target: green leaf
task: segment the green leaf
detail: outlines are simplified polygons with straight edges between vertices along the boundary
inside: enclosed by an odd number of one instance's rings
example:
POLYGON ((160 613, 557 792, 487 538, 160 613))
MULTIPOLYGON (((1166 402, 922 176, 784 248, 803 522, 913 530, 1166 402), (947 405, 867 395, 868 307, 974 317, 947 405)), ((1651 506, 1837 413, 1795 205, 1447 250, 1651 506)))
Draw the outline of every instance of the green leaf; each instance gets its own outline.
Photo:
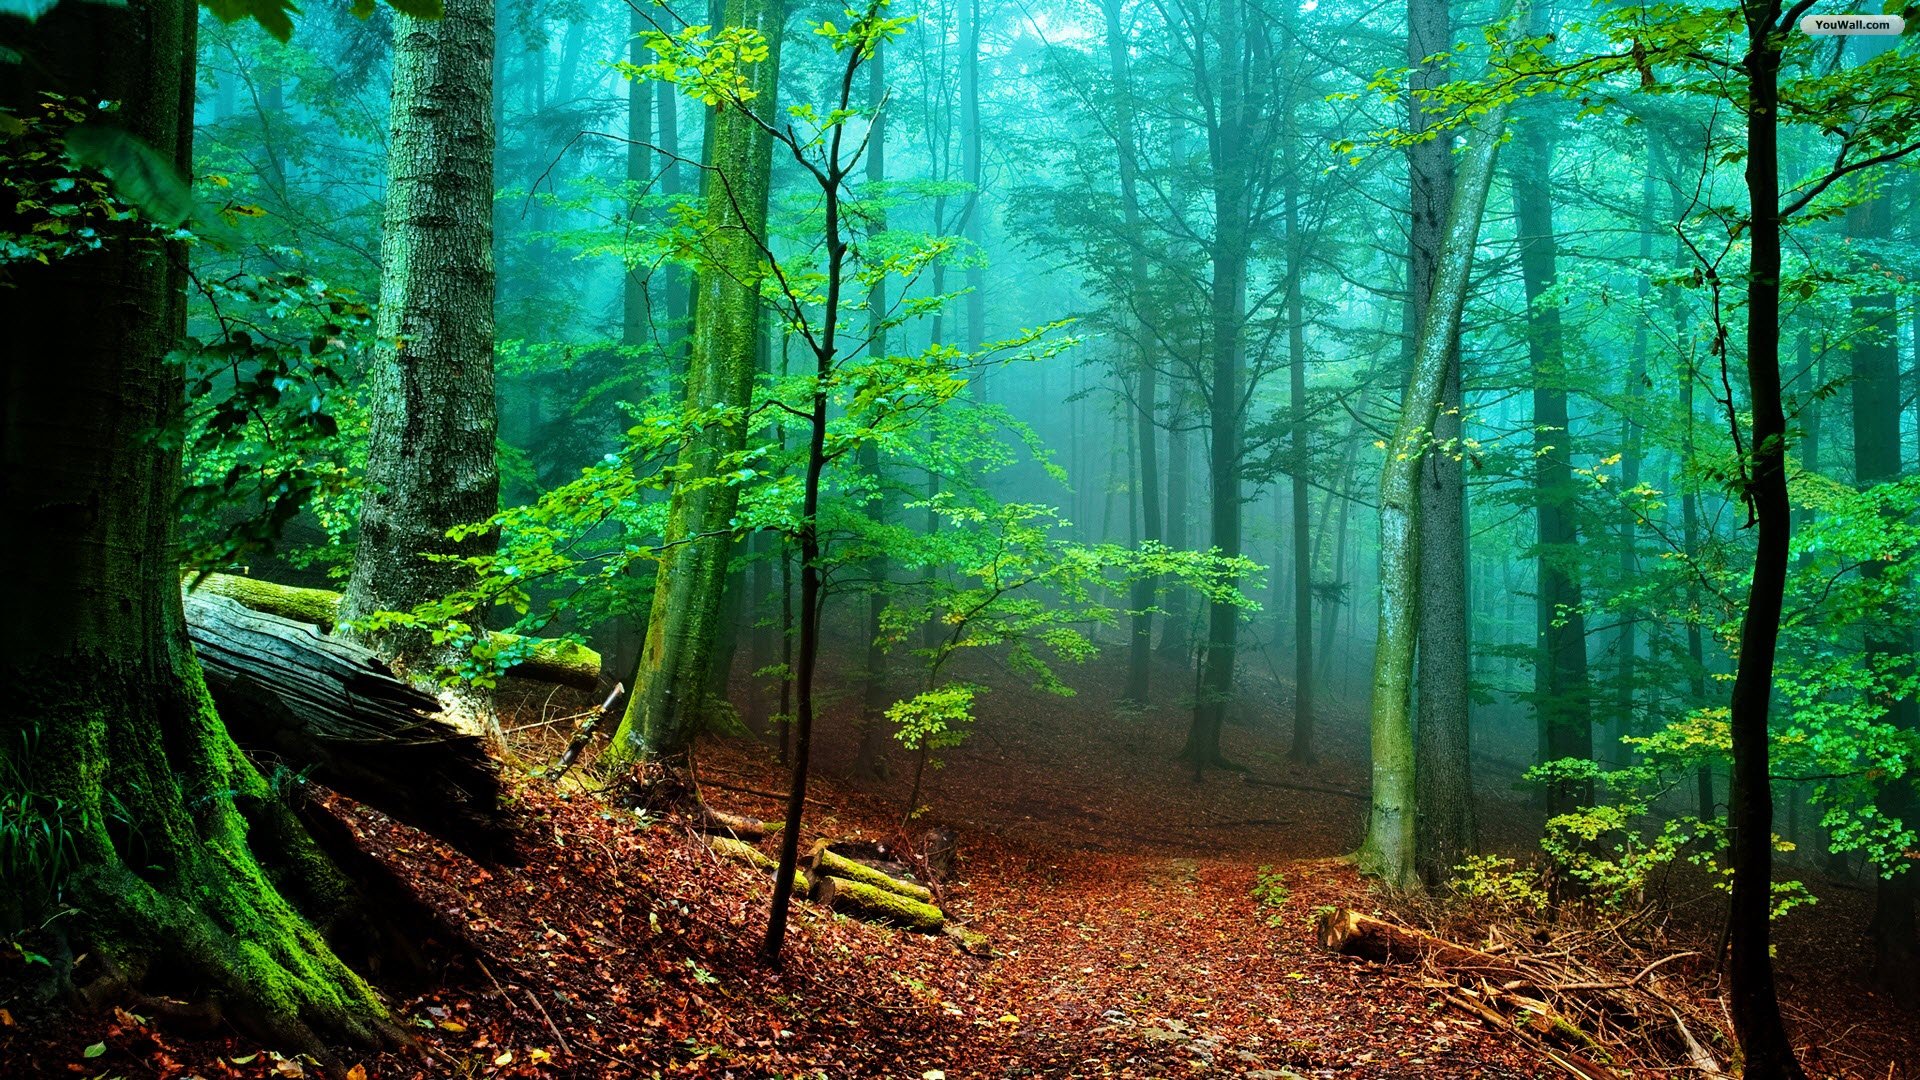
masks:
POLYGON ((64 141, 68 155, 75 163, 100 169, 110 177, 118 194, 149 220, 168 227, 177 227, 191 217, 193 202, 188 186, 171 163, 132 134, 111 125, 89 120, 70 129, 64 141))
POLYGON ((83 1057, 90 1059, 98 1058, 104 1055, 107 1050, 107 1045, 103 1042, 88 1045, 83 1051, 83 1057))

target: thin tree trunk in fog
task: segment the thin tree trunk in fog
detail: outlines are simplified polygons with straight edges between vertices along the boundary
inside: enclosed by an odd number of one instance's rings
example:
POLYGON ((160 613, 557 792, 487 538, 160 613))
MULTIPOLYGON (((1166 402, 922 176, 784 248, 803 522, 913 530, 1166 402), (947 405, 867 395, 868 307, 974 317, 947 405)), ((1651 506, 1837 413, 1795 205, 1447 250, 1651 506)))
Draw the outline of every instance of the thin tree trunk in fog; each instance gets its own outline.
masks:
MULTIPOLYGON (((381 288, 372 376, 370 429, 354 568, 338 613, 343 624, 382 611, 406 611, 472 584, 475 576, 463 559, 493 551, 498 535, 490 529, 450 541, 447 530, 487 520, 498 508, 493 350, 493 138, 491 96, 493 5, 487 0, 448 0, 442 19, 419 19, 396 13, 388 163, 389 184, 383 220, 381 288)), ((372 635, 348 627, 345 632, 422 674, 450 656, 421 630, 372 635)), ((463 693, 458 722, 498 740, 498 724, 486 695, 463 693)))
MULTIPOLYGON (((1252 116, 1246 100, 1247 26, 1243 0, 1226 0, 1219 6, 1218 74, 1214 81, 1219 104, 1208 138, 1213 178, 1213 231, 1207 254, 1211 265, 1208 336, 1210 365, 1208 408, 1211 547, 1224 557, 1240 556, 1243 546, 1243 505, 1240 474, 1244 416, 1242 401, 1245 379, 1241 337, 1249 253, 1247 227, 1252 214, 1250 164, 1245 143, 1252 116)), ((1203 669, 1189 736, 1181 757, 1192 762, 1197 778, 1208 766, 1225 766, 1219 741, 1234 685, 1239 609, 1226 601, 1209 601, 1203 669)))
MULTIPOLYGON (((1644 270, 1635 285, 1641 313, 1636 320, 1624 396, 1625 408, 1620 487, 1623 492, 1632 492, 1639 486, 1643 438, 1640 416, 1649 365, 1651 280, 1657 192, 1656 176, 1650 154, 1642 172, 1641 215, 1638 232, 1638 258, 1644 270)), ((1617 643, 1618 652, 1614 706, 1618 735, 1637 734, 1636 703, 1638 620, 1631 609, 1623 611, 1617 643)), ((1619 557, 1620 582, 1629 584, 1638 578, 1639 517, 1635 511, 1622 526, 1619 557)), ((1650 130, 1645 134, 1650 145, 1659 136, 1650 130)), ((1619 746, 1616 738, 1609 749, 1619 746)))
MULTIPOLYGON (((981 44, 978 0, 958 0, 959 14, 960 141, 962 157, 962 180, 971 187, 962 219, 963 235, 973 249, 966 271, 967 348, 970 353, 977 353, 985 340, 984 268, 978 257, 983 251, 984 194, 982 190, 982 134, 980 114, 979 56, 981 44)), ((976 377, 975 390, 977 396, 985 393, 984 381, 976 377)))
POLYGON ((1745 1058, 1745 1080, 1799 1080, 1803 1075, 1783 1025, 1776 992, 1771 947, 1773 816, 1770 770, 1769 712, 1789 553, 1790 511, 1786 473, 1787 427, 1781 394, 1780 347, 1781 230, 1778 128, 1780 60, 1787 27, 1780 27, 1781 0, 1744 0, 1749 46, 1742 68, 1747 80, 1745 111, 1748 154, 1745 169, 1750 209, 1750 243, 1747 297, 1747 373, 1751 414, 1744 496, 1755 528, 1755 562, 1742 624, 1729 717, 1732 751, 1727 819, 1732 841, 1732 880, 1728 922, 1729 1012, 1745 1058))
MULTIPOLYGON (((852 773, 857 781, 876 781, 884 777, 885 710, 888 704, 885 680, 885 648, 881 639, 881 622, 887 600, 884 584, 888 573, 888 560, 878 550, 865 566, 869 580, 863 631, 865 650, 859 744, 852 773)), ((877 235, 886 229, 884 210, 878 208, 886 179, 886 123, 881 108, 886 96, 885 47, 876 47, 868 63, 870 127, 867 146, 865 199, 876 206, 868 211, 870 234, 877 235)), ((871 359, 882 360, 887 356, 886 316, 889 299, 885 277, 877 277, 868 289, 868 352, 871 359)), ((861 443, 857 456, 857 467, 874 484, 875 496, 865 511, 875 526, 883 526, 886 519, 886 495, 877 440, 870 438, 861 443)))
MULTIPOLYGON (((1141 232, 1137 179, 1138 166, 1128 40, 1121 23, 1122 0, 1103 0, 1109 69, 1115 96, 1115 135, 1124 227, 1130 242, 1128 271, 1132 298, 1129 306, 1135 313, 1144 305, 1148 282, 1145 253, 1138 240, 1141 232)), ((1156 416, 1159 391, 1155 358, 1147 353, 1147 336, 1137 325, 1137 315, 1128 320, 1135 323, 1134 344, 1137 351, 1133 395, 1136 412, 1134 440, 1137 453, 1135 480, 1139 490, 1142 538, 1151 545, 1162 539, 1156 416)), ((1158 578, 1141 577, 1132 584, 1129 605, 1132 612, 1126 700, 1143 705, 1149 702, 1152 640, 1152 610, 1159 587, 1158 578)))
MULTIPOLYGON (((1165 521, 1166 545, 1173 550, 1185 550, 1189 544, 1187 524, 1191 507, 1189 487, 1190 433, 1182 429, 1187 419, 1177 408, 1170 419, 1168 439, 1167 504, 1165 521)), ((1185 588, 1171 587, 1164 601, 1165 613, 1159 649, 1163 655, 1185 661, 1191 649, 1189 610, 1190 594, 1185 588)))
MULTIPOLYGON (((1416 883, 1415 741, 1411 703, 1419 612, 1419 550, 1423 540, 1419 510, 1422 470, 1455 348, 1473 260, 1505 114, 1503 104, 1488 111, 1472 138, 1459 168, 1447 228, 1425 313, 1414 341, 1414 353, 1398 421, 1388 444, 1379 488, 1380 514, 1379 610, 1371 705, 1372 791, 1367 833, 1355 857, 1362 871, 1403 889, 1416 883)), ((1523 35, 1525 18, 1519 16, 1510 34, 1523 35)))
POLYGON ((1293 736, 1288 756, 1299 762, 1313 762, 1315 676, 1313 668, 1312 591, 1314 565, 1311 550, 1308 474, 1311 464, 1307 422, 1306 360, 1302 287, 1305 253, 1298 221, 1298 177, 1290 174, 1285 195, 1286 238, 1289 257, 1287 292, 1290 389, 1289 406, 1291 466, 1291 509, 1293 581, 1293 628, 1295 699, 1293 736))
MULTIPOLYGON (((1469 624, 1466 606, 1465 490, 1458 446, 1462 400, 1458 322, 1449 339, 1432 437, 1440 452, 1427 454, 1418 478, 1418 633, 1416 785, 1418 873, 1429 886, 1441 884, 1475 843, 1475 828, 1471 778, 1468 673, 1469 624)), ((1407 325, 1409 348, 1416 351, 1434 300, 1454 192, 1454 165, 1449 138, 1442 137, 1409 146, 1410 205, 1407 325)), ((1435 89, 1449 80, 1447 67, 1427 60, 1452 49, 1448 0, 1408 0, 1409 90, 1435 89)), ((1436 119, 1417 94, 1409 93, 1409 130, 1424 130, 1436 119)))
MULTIPOLYGON (((1323 681, 1332 675, 1332 658, 1338 618, 1343 608, 1357 606, 1346 571, 1349 528, 1352 506, 1352 487, 1358 454, 1350 449, 1344 456, 1346 461, 1340 482, 1338 520, 1330 565, 1332 576, 1330 598, 1322 607, 1322 625, 1320 646, 1322 675, 1323 681)), ((1348 442, 1350 447, 1359 430, 1357 422, 1351 430, 1348 442)))
MULTIPOLYGON (((710 118, 709 160, 704 195, 707 217, 718 226, 710 231, 707 255, 717 270, 699 275, 699 315, 690 344, 685 403, 689 411, 727 409, 725 416, 692 436, 681 450, 675 476, 686 479, 711 478, 724 459, 743 447, 762 322, 758 291, 765 264, 759 246, 765 237, 771 139, 757 122, 732 109, 719 109, 710 118)), ((710 693, 712 656, 719 633, 731 630, 722 617, 733 540, 731 534, 739 493, 736 484, 676 485, 670 490, 668 515, 642 654, 622 721, 607 751, 609 767, 620 768, 646 757, 676 768, 689 752, 710 693)), ((774 117, 780 42, 786 16, 785 0, 726 0, 724 25, 757 28, 766 39, 769 54, 751 73, 757 93, 755 107, 762 119, 774 117)))
MULTIPOLYGON (((1552 144, 1541 122, 1528 124, 1518 139, 1513 156, 1514 200, 1523 284, 1527 303, 1528 347, 1531 374, 1537 582, 1535 641, 1540 654, 1535 664, 1534 708, 1542 733, 1542 760, 1591 759, 1594 750, 1592 704, 1581 588, 1577 575, 1576 489, 1572 469, 1573 450, 1567 402, 1564 341, 1557 302, 1546 299, 1557 278, 1557 243, 1551 205, 1552 144)), ((1546 794, 1549 817, 1567 813, 1592 801, 1591 781, 1550 785, 1546 794)))

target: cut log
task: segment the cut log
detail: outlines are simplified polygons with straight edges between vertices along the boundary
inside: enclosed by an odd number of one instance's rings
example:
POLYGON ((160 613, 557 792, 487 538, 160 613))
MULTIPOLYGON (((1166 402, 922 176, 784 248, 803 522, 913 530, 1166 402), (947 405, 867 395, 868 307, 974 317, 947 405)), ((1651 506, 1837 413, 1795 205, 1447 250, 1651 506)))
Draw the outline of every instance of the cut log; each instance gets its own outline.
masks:
POLYGON ((496 862, 512 858, 512 832, 502 812, 499 767, 479 737, 464 734, 439 718, 438 699, 395 676, 374 653, 321 633, 315 626, 258 611, 225 597, 190 591, 184 598, 189 633, 221 717, 236 741, 259 760, 274 762, 442 839, 474 857, 496 862))
POLYGON ((832 850, 830 842, 824 840, 815 844, 809 854, 807 862, 808 868, 816 878, 837 878, 859 882, 869 887, 893 893, 904 898, 923 904, 932 904, 933 898, 931 891, 918 883, 891 876, 882 871, 845 857, 832 850))
MULTIPOLYGON (((226 597, 252 609, 318 627, 329 634, 335 625, 341 594, 327 590, 293 587, 238 575, 212 574, 190 586, 195 593, 226 597)), ((490 632, 489 639, 494 648, 531 647, 532 654, 505 673, 518 678, 564 685, 590 691, 598 689, 602 660, 597 652, 575 642, 490 632)))
POLYGON ((1495 955, 1447 941, 1414 929, 1372 918, 1343 907, 1322 913, 1316 923, 1319 943, 1330 950, 1378 962, 1418 962, 1429 958, 1447 968, 1510 978, 1521 977, 1511 963, 1495 955))
POLYGON ((730 836, 714 835, 707 838, 708 845, 715 853, 732 860, 741 862, 753 868, 771 872, 777 868, 775 861, 757 848, 742 840, 730 836))
POLYGON ((694 826, 702 832, 719 836, 732 837, 750 844, 756 844, 764 840, 769 831, 766 823, 752 817, 716 810, 702 804, 694 826))
POLYGON ((924 933, 934 933, 941 930, 945 922, 944 915, 938 907, 863 882, 830 876, 818 878, 813 899, 835 911, 868 920, 886 922, 924 933))

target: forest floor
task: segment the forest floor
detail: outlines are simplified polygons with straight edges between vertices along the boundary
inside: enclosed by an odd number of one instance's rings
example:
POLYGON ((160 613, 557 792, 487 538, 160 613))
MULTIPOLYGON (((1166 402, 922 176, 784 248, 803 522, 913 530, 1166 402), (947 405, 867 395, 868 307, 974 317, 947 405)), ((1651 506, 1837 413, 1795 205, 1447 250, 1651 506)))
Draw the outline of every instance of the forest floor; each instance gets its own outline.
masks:
MULTIPOLYGON (((1338 856, 1358 841, 1366 778, 1355 718, 1330 709, 1320 764, 1286 764, 1284 730, 1230 728, 1224 748, 1248 772, 1215 774, 1200 785, 1170 760, 1183 732, 1176 709, 1117 715, 1110 701, 1118 666, 1079 674, 1088 692, 1070 700, 1001 689, 986 697, 976 733, 928 778, 930 809, 904 831, 900 822, 912 762, 898 752, 888 781, 860 789, 844 781, 856 744, 838 704, 823 717, 806 836, 901 843, 937 824, 957 832, 961 859, 939 898, 951 916, 991 939, 993 958, 966 956, 950 938, 898 932, 798 904, 780 972, 755 962, 769 895, 766 875, 717 858, 685 824, 616 810, 592 796, 526 780, 515 787, 526 865, 487 870, 417 833, 337 797, 326 804, 466 940, 435 985, 394 990, 394 1016, 420 1040, 417 1052, 344 1057, 352 1077, 881 1077, 926 1080, 1019 1077, 1562 1077, 1509 1036, 1453 1011, 1410 970, 1384 967, 1320 950, 1309 927, 1316 909, 1336 904, 1374 912, 1385 906, 1338 856), (1262 875, 1286 888, 1255 898, 1262 875)), ((1920 1017, 1886 1008, 1859 987, 1864 900, 1841 889, 1819 918, 1791 916, 1782 933, 1783 992, 1817 1077, 1920 1078, 1920 1017)), ((280 1058, 239 1035, 185 1039, 129 1013, 75 1019, 17 1007, 0 1014, 0 1076, 318 1076, 313 1062, 280 1058)), ((737 739, 703 746, 696 769, 706 801, 729 811, 776 818, 785 776, 766 745, 737 739)), ((574 706, 542 692, 521 697, 514 748, 530 763, 552 760, 574 706)), ((1538 821, 1519 802, 1483 806, 1495 843, 1526 844, 1538 821)), ((1265 682, 1245 713, 1286 716, 1285 689, 1265 682)))

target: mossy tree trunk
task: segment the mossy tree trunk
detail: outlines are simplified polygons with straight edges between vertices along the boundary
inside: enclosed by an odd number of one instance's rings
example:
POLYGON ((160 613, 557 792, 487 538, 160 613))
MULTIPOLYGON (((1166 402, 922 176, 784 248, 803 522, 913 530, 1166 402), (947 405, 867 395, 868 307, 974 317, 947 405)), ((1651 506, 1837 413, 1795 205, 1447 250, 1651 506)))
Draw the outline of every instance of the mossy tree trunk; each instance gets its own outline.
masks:
MULTIPOLYGON (((221 727, 185 634, 173 531, 182 469, 176 441, 153 437, 179 424, 184 391, 179 371, 165 359, 184 331, 186 251, 130 224, 108 235, 101 249, 46 265, 18 264, 0 298, 0 316, 15 336, 0 403, 0 498, 12 564, 35 568, 18 581, 0 629, 0 746, 44 798, 62 800, 58 822, 77 858, 57 900, 77 913, 54 924, 73 955, 85 951, 99 968, 68 973, 81 980, 98 974, 167 989, 194 987, 245 1029, 277 1045, 323 1053, 322 1036, 372 1040, 389 1032, 373 990, 334 956, 311 917, 342 910, 348 890, 221 727)), ((0 43, 31 60, 0 72, 0 102, 25 112, 43 91, 122 103, 113 121, 188 173, 197 6, 179 0, 131 0, 127 5, 61 4, 32 25, 9 19, 0 29, 0 43)))
MULTIPOLYGON (((878 548, 866 566, 868 580, 862 635, 865 641, 860 740, 853 771, 855 779, 872 783, 885 778, 886 708, 889 703, 886 682, 886 648, 882 638, 882 620, 887 602, 888 559, 878 548)), ((887 90, 884 46, 875 48, 867 66, 871 126, 866 145, 866 189, 861 193, 868 204, 865 214, 870 238, 885 232, 886 120, 883 108, 887 90)), ((869 313, 867 350, 870 360, 884 363, 888 347, 887 319, 888 293, 885 277, 878 277, 870 284, 867 298, 869 313)), ((858 468, 873 483, 874 496, 866 511, 876 527, 886 521, 886 488, 878 441, 868 438, 858 450, 858 468)))
MULTIPOLYGON (((1422 474, 1420 585, 1417 710, 1416 789, 1419 872, 1428 885, 1440 884, 1475 843, 1475 825, 1470 761, 1469 618, 1466 603, 1465 492, 1458 448, 1447 445, 1461 436, 1460 408, 1462 400, 1459 333, 1456 327, 1448 347, 1447 369, 1433 435, 1444 451, 1429 456, 1422 474)), ((1454 186, 1453 154, 1447 138, 1441 137, 1407 147, 1410 177, 1409 294, 1404 321, 1410 351, 1432 299, 1454 186)), ((1410 90, 1441 88, 1449 79, 1448 66, 1428 59, 1450 53, 1452 28, 1447 0, 1410 0, 1407 11, 1410 90)), ((1408 95, 1409 129, 1422 131, 1439 118, 1416 93, 1408 95)))
MULTIPOLYGON (((1380 539, 1378 634, 1371 703, 1372 792, 1367 834, 1355 858, 1361 869, 1401 888, 1416 883, 1416 822, 1415 753, 1412 705, 1414 662, 1419 621, 1420 475, 1441 401, 1469 285, 1470 272, 1506 110, 1501 105, 1483 117, 1456 175, 1451 209, 1430 296, 1417 336, 1399 418, 1387 446, 1379 493, 1380 539)), ((1513 35, 1525 32, 1516 22, 1513 35)))
MULTIPOLYGON (((679 454, 651 606, 632 693, 605 760, 617 768, 645 758, 672 765, 684 760, 698 731, 711 684, 711 661, 718 635, 733 629, 722 617, 739 490, 736 485, 688 482, 712 480, 724 459, 745 447, 761 317, 759 286, 765 271, 764 243, 772 141, 760 123, 734 109, 721 108, 710 115, 704 197, 707 221, 704 260, 712 268, 698 274, 686 380, 686 404, 689 412, 713 412, 715 418, 690 439, 679 454)), ((764 34, 770 56, 753 69, 755 110, 763 120, 774 120, 780 43, 786 17, 783 0, 725 0, 722 25, 754 28, 764 34)))
MULTIPOLYGON (((406 611, 471 585, 475 578, 459 558, 487 554, 498 538, 489 530, 452 541, 448 529, 486 521, 498 508, 493 350, 493 123, 492 100, 493 6, 490 0, 446 0, 443 19, 422 19, 394 13, 394 51, 388 158, 389 187, 383 221, 381 290, 372 383, 371 428, 354 567, 339 613, 344 624, 381 611, 406 611)), ((421 631, 371 633, 349 629, 346 635, 393 658, 399 667, 424 674, 450 658, 421 631)), ((465 694, 456 713, 475 732, 498 737, 497 721, 486 696, 465 694)))

